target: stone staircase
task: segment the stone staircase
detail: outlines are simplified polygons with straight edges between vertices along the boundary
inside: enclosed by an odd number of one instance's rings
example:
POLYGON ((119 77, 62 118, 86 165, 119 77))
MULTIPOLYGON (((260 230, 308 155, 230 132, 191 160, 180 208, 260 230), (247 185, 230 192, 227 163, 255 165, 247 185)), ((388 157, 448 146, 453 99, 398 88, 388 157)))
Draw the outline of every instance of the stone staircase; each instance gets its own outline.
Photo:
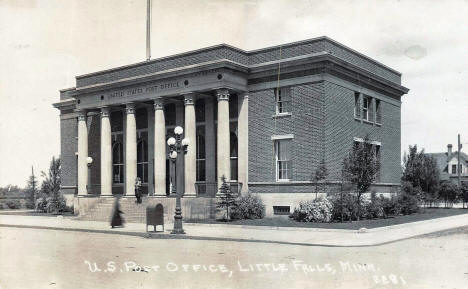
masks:
MULTIPOLYGON (((146 207, 149 205, 154 206, 158 203, 162 203, 164 208, 164 220, 165 224, 173 222, 175 206, 175 198, 153 198, 143 197, 141 205, 136 203, 136 198, 132 197, 124 197, 120 199, 120 210, 124 213, 123 217, 126 223, 146 223, 146 207)), ((182 212, 185 219, 200 219, 213 218, 215 213, 214 211, 215 200, 206 198, 182 198, 182 212)), ((114 205, 115 198, 100 198, 97 204, 90 208, 83 214, 79 215, 77 219, 91 221, 99 221, 110 222, 114 205)))
MULTIPOLYGON (((148 204, 148 198, 143 198, 141 204, 136 204, 135 198, 120 198, 120 210, 124 213, 123 216, 125 222, 132 223, 146 223, 146 208, 148 204)), ((114 205, 115 199, 113 198, 102 198, 98 204, 89 210, 84 215, 80 215, 78 218, 82 220, 97 221, 110 221, 114 205)), ((167 212, 165 212, 165 222, 168 220, 167 212)))

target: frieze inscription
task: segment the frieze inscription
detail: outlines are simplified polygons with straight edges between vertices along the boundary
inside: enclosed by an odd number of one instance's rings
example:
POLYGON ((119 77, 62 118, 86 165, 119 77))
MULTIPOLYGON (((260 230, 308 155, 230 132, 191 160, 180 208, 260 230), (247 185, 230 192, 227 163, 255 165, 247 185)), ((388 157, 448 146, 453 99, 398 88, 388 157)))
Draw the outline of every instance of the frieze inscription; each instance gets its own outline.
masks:
POLYGON ((144 93, 148 93, 166 90, 178 88, 180 87, 179 81, 175 81, 175 82, 162 83, 157 85, 153 85, 145 87, 133 88, 109 93, 109 97, 112 98, 117 98, 121 97, 138 95, 144 93))

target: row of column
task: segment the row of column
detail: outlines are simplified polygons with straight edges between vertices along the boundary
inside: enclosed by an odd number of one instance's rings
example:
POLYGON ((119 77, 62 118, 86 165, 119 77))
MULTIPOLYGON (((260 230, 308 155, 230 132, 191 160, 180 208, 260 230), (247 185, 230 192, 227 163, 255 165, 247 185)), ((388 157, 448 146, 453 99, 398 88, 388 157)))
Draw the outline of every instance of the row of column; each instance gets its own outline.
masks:
MULTIPOLYGON (((218 184, 223 174, 230 181, 230 136, 229 113, 229 89, 220 89, 216 91, 218 111, 217 116, 217 168, 218 184)), ((157 97, 154 101, 154 189, 155 195, 166 196, 166 131, 163 99, 157 97)), ((185 117, 184 122, 184 136, 190 140, 188 151, 184 158, 184 196, 195 196, 196 168, 196 142, 195 93, 184 94, 185 117)), ((134 195, 135 189, 135 180, 137 176, 137 135, 134 103, 126 103, 126 126, 125 137, 126 143, 125 164, 126 168, 125 179, 125 195, 134 195)), ((110 107, 101 107, 101 195, 106 196, 112 196, 112 142, 110 118, 110 107)), ((243 191, 247 191, 248 173, 248 94, 244 93, 239 97, 238 134, 238 182, 243 183, 243 191)), ((86 122, 86 111, 78 111, 78 195, 87 195, 87 188, 88 172, 86 159, 88 155, 88 134, 86 122)))

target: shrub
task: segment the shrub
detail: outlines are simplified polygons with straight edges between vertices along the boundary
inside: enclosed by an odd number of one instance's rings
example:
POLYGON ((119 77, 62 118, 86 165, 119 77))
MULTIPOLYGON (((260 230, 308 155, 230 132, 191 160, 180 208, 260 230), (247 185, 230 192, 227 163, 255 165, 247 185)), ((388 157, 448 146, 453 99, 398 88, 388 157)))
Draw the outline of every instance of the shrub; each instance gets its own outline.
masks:
POLYGON ((365 204, 364 207, 365 211, 364 209, 365 214, 368 219, 382 218, 386 215, 385 214, 383 206, 383 202, 382 198, 384 198, 377 197, 375 192, 372 192, 371 195, 370 201, 365 204))
POLYGON ((262 201, 260 197, 248 193, 248 194, 241 196, 237 198, 234 206, 230 214, 231 219, 262 219, 265 215, 265 206, 262 201))
POLYGON ((400 210, 403 215, 407 215, 415 213, 419 211, 419 202, 416 196, 412 195, 409 194, 403 191, 398 195, 397 200, 398 204, 400 208, 400 210))
POLYGON ((35 209, 38 211, 43 212, 47 212, 47 201, 46 197, 41 197, 36 200, 35 209))
POLYGON ((56 197, 56 198, 49 197, 45 200, 47 201, 46 207, 46 211, 49 213, 56 213, 65 211, 66 207, 66 201, 64 197, 61 194, 56 197))
POLYGON ((385 198, 381 195, 380 197, 384 214, 384 218, 388 218, 386 217, 391 216, 399 215, 401 211, 401 207, 398 202, 398 198, 393 195, 392 196, 391 198, 385 198))
POLYGON ((439 201, 443 201, 446 208, 448 207, 452 207, 454 202, 456 202, 459 197, 461 200, 461 191, 456 184, 454 184, 450 182, 443 182, 440 187, 439 192, 439 201))
POLYGON ((333 204, 326 198, 315 198, 317 199, 306 201, 301 201, 298 208, 296 208, 291 216, 294 220, 304 222, 328 222, 332 219, 333 204))
POLYGON ((1 202, 0 204, 0 210, 5 208, 4 207, 4 206, 1 202))
MULTIPOLYGON (((328 199, 332 204, 332 221, 348 221, 357 220, 357 213, 360 212, 361 217, 365 217, 365 210, 358 210, 357 198, 352 193, 346 192, 341 193, 336 193, 329 195, 328 199)), ((360 204, 362 208, 363 202, 361 199, 360 204)))
POLYGON ((21 204, 19 200, 9 200, 6 202, 6 206, 7 205, 9 209, 19 209, 21 206, 21 204))

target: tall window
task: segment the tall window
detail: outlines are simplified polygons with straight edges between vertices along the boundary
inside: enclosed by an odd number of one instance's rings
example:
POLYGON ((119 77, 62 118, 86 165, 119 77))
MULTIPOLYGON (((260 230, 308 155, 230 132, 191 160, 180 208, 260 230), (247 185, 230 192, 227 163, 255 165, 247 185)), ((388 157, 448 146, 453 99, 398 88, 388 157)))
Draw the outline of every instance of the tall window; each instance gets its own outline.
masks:
POLYGON ((452 174, 457 174, 457 168, 456 164, 453 164, 452 167, 452 174))
POLYGON ((114 141, 113 145, 112 146, 112 153, 113 159, 112 157, 113 171, 113 183, 119 184, 124 182, 124 169, 123 150, 123 146, 121 142, 119 141, 114 141))
POLYGON ((238 178, 238 141, 236 133, 231 131, 230 136, 230 158, 231 176, 231 180, 237 180, 238 178))
POLYGON ((379 99, 375 99, 376 113, 376 123, 381 124, 382 122, 381 105, 381 101, 379 99))
POLYGON ((142 183, 147 183, 148 181, 148 159, 147 142, 143 139, 138 141, 137 146, 137 177, 139 177, 142 183))
POLYGON ((275 89, 276 107, 276 113, 278 114, 287 113, 291 112, 291 94, 290 87, 282 87, 284 88, 279 88, 275 89))
POLYGON ((199 181, 206 181, 205 168, 205 163, 206 159, 205 152, 205 144, 204 127, 200 126, 201 127, 197 127, 196 146, 196 180, 199 181))
POLYGON ((292 176, 292 167, 291 152, 291 148, 292 140, 288 139, 282 140, 275 140, 275 148, 276 168, 276 172, 277 180, 290 180, 292 176))
POLYGON ((355 92, 355 102, 354 111, 354 115, 356 118, 360 118, 360 94, 359 92, 355 92))
POLYGON ((363 110, 363 114, 362 118, 365 120, 369 120, 369 112, 370 102, 370 98, 366 96, 364 96, 363 101, 363 107, 362 112, 363 110))

